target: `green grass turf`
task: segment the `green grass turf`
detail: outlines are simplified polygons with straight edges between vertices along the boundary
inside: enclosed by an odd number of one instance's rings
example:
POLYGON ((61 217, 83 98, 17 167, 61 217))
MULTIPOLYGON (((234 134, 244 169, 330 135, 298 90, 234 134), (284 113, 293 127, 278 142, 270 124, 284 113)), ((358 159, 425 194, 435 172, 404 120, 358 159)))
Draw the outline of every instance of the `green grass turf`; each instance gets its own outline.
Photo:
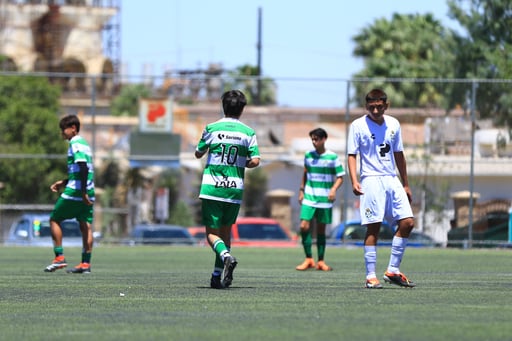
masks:
MULTIPOLYGON (((63 271, 44 274, 43 269, 53 257, 51 249, 0 247, 0 340, 281 340, 512 340, 512 271, 511 250, 407 249, 401 270, 417 283, 417 288, 407 289, 385 284, 383 290, 364 290, 364 264, 361 249, 328 248, 326 260, 335 270, 331 272, 310 271, 300 272, 293 268, 303 260, 302 249, 263 249, 239 248, 232 251, 239 261, 232 288, 225 290, 209 289, 209 281, 213 263, 213 252, 207 247, 128 247, 101 245, 94 250, 92 275, 67 274, 63 271)), ((383 247, 378 250, 378 271, 382 273, 388 262, 389 248, 383 247)), ((80 249, 67 248, 66 257, 71 266, 79 261, 80 249)))

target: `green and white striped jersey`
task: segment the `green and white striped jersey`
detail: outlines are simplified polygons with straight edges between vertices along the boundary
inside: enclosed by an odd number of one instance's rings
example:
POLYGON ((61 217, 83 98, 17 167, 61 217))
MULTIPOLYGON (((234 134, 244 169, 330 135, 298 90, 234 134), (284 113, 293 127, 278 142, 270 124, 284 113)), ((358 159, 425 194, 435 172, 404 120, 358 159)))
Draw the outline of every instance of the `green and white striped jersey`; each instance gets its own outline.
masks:
POLYGON ((235 203, 240 204, 243 197, 245 168, 247 160, 260 157, 255 131, 251 128, 235 118, 225 117, 217 121, 207 125, 197 146, 196 150, 203 153, 208 150, 208 154, 206 164, 203 173, 202 181, 199 198, 235 203))
POLYGON ((88 168, 87 191, 90 200, 94 201, 95 194, 94 189, 94 173, 92 156, 92 152, 90 146, 84 138, 76 134, 69 142, 69 146, 67 156, 68 182, 61 196, 66 199, 80 201, 82 201, 81 183, 78 162, 86 162, 88 168))
POLYGON ((307 173, 306 176, 306 182, 304 190, 304 196, 302 204, 312 207, 323 208, 331 208, 333 203, 328 200, 328 195, 330 190, 337 178, 344 175, 345 171, 338 157, 334 152, 327 150, 322 154, 319 154, 314 150, 305 153, 304 164, 307 173))

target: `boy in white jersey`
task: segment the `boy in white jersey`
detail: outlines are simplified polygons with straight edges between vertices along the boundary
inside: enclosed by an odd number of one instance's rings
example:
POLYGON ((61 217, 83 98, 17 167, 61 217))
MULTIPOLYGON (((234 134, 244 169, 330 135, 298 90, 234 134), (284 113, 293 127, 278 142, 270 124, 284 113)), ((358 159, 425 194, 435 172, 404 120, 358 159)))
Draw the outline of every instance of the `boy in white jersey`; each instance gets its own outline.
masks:
POLYGON ((312 256, 312 236, 310 227, 312 219, 316 219, 317 237, 317 251, 318 261, 316 265, 317 270, 328 271, 333 269, 324 262, 326 243, 326 224, 332 223, 332 209, 333 203, 336 197, 336 191, 342 185, 345 172, 337 155, 333 152, 325 148, 325 143, 327 139, 327 132, 320 127, 309 132, 314 149, 305 153, 304 162, 304 170, 299 195, 299 202, 301 203, 300 224, 300 231, 304 250, 306 258, 303 263, 297 266, 296 270, 302 271, 315 267, 315 263, 312 256))
POLYGON ((410 203, 413 198, 409 186, 400 125, 398 120, 390 116, 384 114, 389 105, 386 93, 380 89, 374 89, 365 96, 367 115, 354 120, 350 126, 347 145, 348 165, 353 193, 360 197, 360 213, 363 225, 367 225, 367 230, 364 243, 364 256, 366 268, 366 288, 383 288, 376 276, 377 249, 376 248, 378 235, 383 219, 390 221, 397 222, 398 226, 392 241, 391 254, 388 266, 383 278, 386 282, 406 287, 415 287, 414 283, 401 273, 399 269, 410 233, 414 226, 414 219, 410 203), (358 153, 360 158, 360 182, 358 181, 356 159, 358 153), (398 170, 402 183, 395 172, 398 170))
POLYGON ((62 118, 59 124, 63 138, 69 141, 69 146, 67 156, 68 179, 56 181, 49 188, 54 192, 64 189, 57 201, 50 217, 50 225, 54 248, 55 257, 52 263, 45 268, 44 272, 53 272, 67 266, 62 245, 62 230, 60 224, 63 220, 76 218, 79 223, 82 236, 83 245, 81 263, 72 269, 67 270, 68 273, 91 273, 91 268, 90 264, 93 245, 93 238, 91 226, 93 218, 93 205, 95 197, 94 186, 94 174, 91 148, 84 138, 79 135, 80 127, 80 121, 76 115, 69 115, 62 118))
POLYGON ((195 151, 195 157, 200 158, 208 152, 207 159, 203 174, 199 197, 202 201, 202 222, 206 229, 206 238, 215 253, 215 264, 210 283, 211 288, 220 289, 229 287, 233 279, 233 273, 238 261, 230 254, 231 228, 237 218, 243 196, 245 168, 253 168, 258 166, 260 162, 260 156, 255 131, 243 123, 239 119, 247 102, 245 95, 240 90, 231 90, 224 93, 221 98, 225 117, 206 126, 195 151))

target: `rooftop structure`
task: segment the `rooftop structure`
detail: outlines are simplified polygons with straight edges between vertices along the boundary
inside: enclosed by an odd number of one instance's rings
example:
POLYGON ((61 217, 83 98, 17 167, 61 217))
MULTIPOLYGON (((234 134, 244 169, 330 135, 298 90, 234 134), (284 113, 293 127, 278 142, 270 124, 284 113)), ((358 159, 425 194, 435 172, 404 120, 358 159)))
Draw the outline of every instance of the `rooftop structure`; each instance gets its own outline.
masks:
MULTIPOLYGON (((120 0, 0 0, 0 70, 5 71, 65 73, 89 76, 111 75, 108 77, 98 77, 98 89, 111 87, 113 82, 112 75, 116 76, 119 72, 120 55, 119 22, 120 0)), ((72 76, 51 79, 62 84, 64 92, 87 92, 91 86, 86 77, 72 76)))

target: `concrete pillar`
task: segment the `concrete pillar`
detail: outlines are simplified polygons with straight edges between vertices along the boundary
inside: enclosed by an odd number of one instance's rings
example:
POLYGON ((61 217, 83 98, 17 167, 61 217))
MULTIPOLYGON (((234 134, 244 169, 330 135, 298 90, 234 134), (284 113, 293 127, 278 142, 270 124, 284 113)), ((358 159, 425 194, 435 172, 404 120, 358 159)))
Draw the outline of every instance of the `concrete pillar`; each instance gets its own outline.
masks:
POLYGON ((32 22, 40 17, 49 10, 47 5, 32 5, 30 6, 7 3, 2 4, 2 14, 0 14, 0 21, 3 21, 0 25, 0 53, 10 57, 15 63, 19 71, 32 71, 37 55, 34 49, 34 39, 31 26, 32 22))
MULTIPOLYGON (((471 195, 470 191, 458 191, 460 192, 455 192, 450 195, 453 200, 454 206, 454 218, 452 222, 452 228, 461 227, 465 226, 469 224, 469 202, 471 195)), ((473 192, 473 208, 475 208, 477 199, 480 197, 480 193, 473 192)))
POLYGON ((294 192, 287 190, 281 189, 278 189, 267 192, 266 196, 271 218, 276 220, 286 229, 291 232, 292 222, 292 209, 290 203, 290 199, 294 194, 294 192))
MULTIPOLYGON (((61 21, 70 26, 70 31, 66 39, 63 48, 63 58, 73 58, 81 61, 84 65, 88 65, 89 61, 99 58, 103 56, 102 31, 102 26, 112 17, 117 13, 117 9, 106 7, 62 6, 59 12, 61 17, 61 21)), ((86 73, 93 73, 89 66, 86 73)))

